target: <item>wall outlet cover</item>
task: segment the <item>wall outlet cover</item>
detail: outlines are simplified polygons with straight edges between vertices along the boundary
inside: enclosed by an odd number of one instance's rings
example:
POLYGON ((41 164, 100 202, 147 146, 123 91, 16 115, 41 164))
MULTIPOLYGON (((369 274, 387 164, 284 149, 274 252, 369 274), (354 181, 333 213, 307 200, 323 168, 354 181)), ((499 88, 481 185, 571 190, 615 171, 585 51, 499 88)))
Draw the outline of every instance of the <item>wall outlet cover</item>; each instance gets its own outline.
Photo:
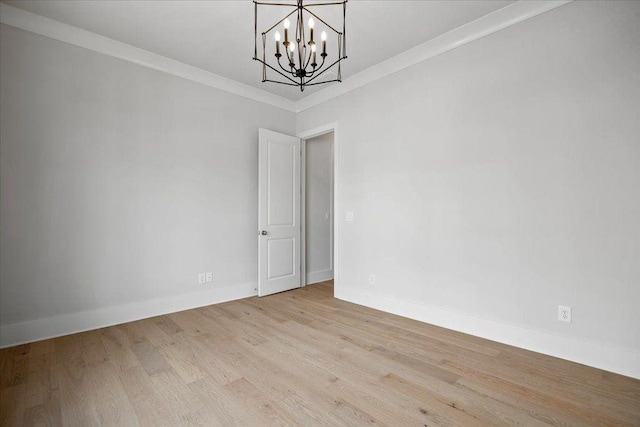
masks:
POLYGON ((559 304, 558 309, 558 320, 561 321, 571 323, 572 321, 572 316, 571 307, 565 306, 560 306, 559 304))
POLYGON ((208 283, 213 281, 213 276, 212 272, 207 272, 206 275, 206 282, 208 283))
POLYGON ((206 277, 205 273, 200 273, 198 276, 198 283, 200 284, 204 284, 206 281, 206 277))

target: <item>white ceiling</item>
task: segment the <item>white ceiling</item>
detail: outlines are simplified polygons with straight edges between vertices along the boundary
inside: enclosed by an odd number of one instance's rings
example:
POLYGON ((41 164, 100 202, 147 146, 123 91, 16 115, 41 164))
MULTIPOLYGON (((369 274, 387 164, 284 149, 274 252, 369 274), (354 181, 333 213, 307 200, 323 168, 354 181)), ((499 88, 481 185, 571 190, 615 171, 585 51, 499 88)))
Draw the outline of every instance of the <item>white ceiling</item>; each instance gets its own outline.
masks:
MULTIPOLYGON (((4 3, 132 45, 278 95, 295 100, 322 89, 323 85, 310 88, 301 93, 299 88, 261 82, 262 69, 259 63, 252 60, 254 49, 254 26, 253 3, 249 0, 227 1, 159 1, 51 0, 11 0, 4 3)), ((343 62, 342 75, 344 79, 409 49, 512 3, 506 0, 436 1, 376 1, 350 0, 347 5, 347 33, 348 59, 343 62)), ((259 29, 280 19, 281 11, 266 13, 270 8, 260 8, 265 11, 264 20, 260 20, 259 29)), ((332 25, 342 18, 338 12, 327 20, 332 25)))

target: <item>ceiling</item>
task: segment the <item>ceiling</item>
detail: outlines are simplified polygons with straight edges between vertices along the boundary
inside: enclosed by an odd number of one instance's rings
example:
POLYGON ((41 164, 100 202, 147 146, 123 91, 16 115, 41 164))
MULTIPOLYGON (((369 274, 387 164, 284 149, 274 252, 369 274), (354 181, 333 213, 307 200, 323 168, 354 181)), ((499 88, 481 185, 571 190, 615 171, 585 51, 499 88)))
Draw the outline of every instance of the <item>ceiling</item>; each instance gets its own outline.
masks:
MULTIPOLYGON (((254 51, 254 6, 251 0, 225 1, 193 1, 181 0, 171 1, 39 0, 11 0, 4 3, 129 44, 275 94, 295 101, 322 89, 323 85, 308 88, 302 93, 299 88, 261 82, 262 67, 252 59, 254 51)), ((506 0, 434 1, 376 1, 350 0, 347 5, 347 33, 348 59, 343 62, 342 75, 344 79, 409 49, 512 3, 506 0)), ((276 8, 260 7, 259 31, 281 19, 282 12, 276 8)), ((331 24, 341 21, 341 15, 339 10, 326 20, 331 24)))

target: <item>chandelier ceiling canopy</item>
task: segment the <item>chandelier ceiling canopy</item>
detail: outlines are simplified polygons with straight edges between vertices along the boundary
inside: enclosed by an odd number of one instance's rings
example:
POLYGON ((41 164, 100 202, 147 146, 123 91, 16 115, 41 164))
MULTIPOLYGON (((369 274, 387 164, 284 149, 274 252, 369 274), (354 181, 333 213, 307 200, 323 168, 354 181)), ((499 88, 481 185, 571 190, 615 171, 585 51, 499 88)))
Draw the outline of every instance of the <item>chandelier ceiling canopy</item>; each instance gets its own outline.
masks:
POLYGON ((254 0, 254 22, 255 36, 254 59, 262 64, 262 82, 269 82, 299 87, 301 91, 310 86, 341 81, 341 61, 347 58, 345 33, 346 7, 347 0, 332 2, 309 2, 298 0, 294 3, 278 2, 265 2, 254 0), (268 7, 276 14, 278 21, 267 23, 261 31, 258 27, 263 25, 259 16, 268 7), (339 22, 330 22, 329 16, 340 16, 339 22))

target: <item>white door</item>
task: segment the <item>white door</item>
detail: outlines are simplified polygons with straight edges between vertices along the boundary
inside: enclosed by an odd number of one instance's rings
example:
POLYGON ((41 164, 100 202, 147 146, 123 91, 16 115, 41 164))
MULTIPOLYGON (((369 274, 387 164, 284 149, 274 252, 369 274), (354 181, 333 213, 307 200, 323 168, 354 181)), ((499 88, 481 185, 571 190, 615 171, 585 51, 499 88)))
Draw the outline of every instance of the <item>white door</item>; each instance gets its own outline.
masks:
POLYGON ((301 143, 299 138, 263 129, 259 129, 259 202, 258 211, 259 242, 258 246, 259 260, 258 295, 263 296, 300 287, 300 238, 301 234, 300 215, 300 173, 301 143))

